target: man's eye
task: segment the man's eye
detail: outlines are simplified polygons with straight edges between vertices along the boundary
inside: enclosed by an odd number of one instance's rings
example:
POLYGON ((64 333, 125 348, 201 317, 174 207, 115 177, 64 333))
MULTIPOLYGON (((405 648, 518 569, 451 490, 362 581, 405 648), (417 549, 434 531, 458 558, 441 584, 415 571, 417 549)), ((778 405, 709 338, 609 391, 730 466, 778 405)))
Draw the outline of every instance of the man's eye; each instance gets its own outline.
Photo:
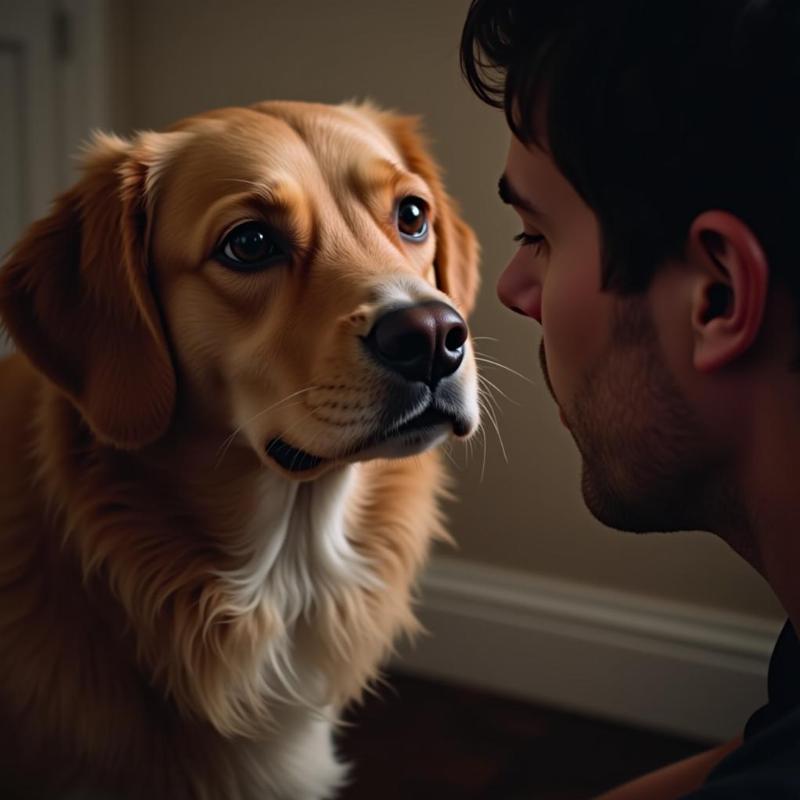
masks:
POLYGON ((545 238, 543 235, 535 234, 537 235, 529 234, 523 231, 512 238, 514 241, 520 244, 520 246, 540 245, 544 242, 545 238))
POLYGON ((288 255, 282 244, 278 242, 273 232, 263 222, 251 221, 239 225, 228 233, 217 248, 216 259, 225 266, 238 271, 256 271, 288 259, 288 255))

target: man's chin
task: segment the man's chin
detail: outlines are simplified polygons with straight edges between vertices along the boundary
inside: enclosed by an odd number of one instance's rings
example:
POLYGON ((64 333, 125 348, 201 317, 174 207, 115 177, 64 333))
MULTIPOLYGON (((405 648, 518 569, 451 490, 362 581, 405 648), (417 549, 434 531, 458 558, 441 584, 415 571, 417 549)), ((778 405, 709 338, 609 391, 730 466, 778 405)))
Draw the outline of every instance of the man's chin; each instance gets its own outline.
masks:
POLYGON ((633 533, 672 532, 695 529, 699 526, 690 523, 688 519, 678 519, 682 508, 679 497, 667 498, 666 494, 651 493, 647 495, 641 494, 636 497, 627 496, 618 490, 601 481, 595 481, 584 465, 581 484, 583 499, 587 508, 594 518, 607 527, 620 531, 633 533))
POLYGON ((581 487, 584 502, 591 515, 605 526, 621 531, 640 533, 652 531, 652 526, 641 515, 634 510, 633 505, 628 498, 624 498, 604 482, 595 479, 584 463, 582 474, 581 487))

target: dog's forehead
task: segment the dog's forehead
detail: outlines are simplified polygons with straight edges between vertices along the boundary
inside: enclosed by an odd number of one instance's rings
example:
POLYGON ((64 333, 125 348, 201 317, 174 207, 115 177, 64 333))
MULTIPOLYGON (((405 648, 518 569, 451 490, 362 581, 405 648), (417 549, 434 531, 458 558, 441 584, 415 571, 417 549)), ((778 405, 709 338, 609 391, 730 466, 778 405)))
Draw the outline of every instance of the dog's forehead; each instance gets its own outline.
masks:
POLYGON ((364 156, 400 164, 402 157, 393 141, 377 120, 377 116, 370 107, 347 104, 336 106, 298 102, 275 101, 259 104, 255 108, 265 115, 284 121, 297 133, 316 157, 327 162, 350 161, 356 158, 363 160, 364 156))
POLYGON ((190 120, 180 127, 196 133, 175 166, 177 172, 189 171, 194 179, 211 182, 271 181, 280 176, 305 182, 321 175, 332 182, 346 177, 367 163, 388 163, 400 170, 405 168, 401 155, 389 137, 369 117, 334 107, 286 103, 268 112, 251 109, 230 109, 190 120))

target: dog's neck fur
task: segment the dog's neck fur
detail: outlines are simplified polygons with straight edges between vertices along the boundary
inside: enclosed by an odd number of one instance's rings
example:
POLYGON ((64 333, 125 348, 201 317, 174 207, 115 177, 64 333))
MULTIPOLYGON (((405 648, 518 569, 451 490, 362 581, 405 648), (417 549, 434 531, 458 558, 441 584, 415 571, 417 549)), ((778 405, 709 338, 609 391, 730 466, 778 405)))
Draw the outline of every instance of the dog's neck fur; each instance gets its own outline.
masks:
POLYGON ((232 447, 220 462, 218 437, 183 437, 179 431, 163 442, 137 452, 122 452, 96 444, 67 403, 53 396, 45 399, 43 421, 60 419, 59 425, 41 426, 46 432, 38 453, 50 500, 65 519, 68 543, 79 556, 83 578, 107 584, 130 623, 139 661, 184 711, 207 718, 221 733, 250 735, 269 722, 271 704, 289 701, 319 708, 343 702, 353 687, 336 686, 323 677, 325 666, 341 658, 352 637, 341 612, 364 604, 365 593, 379 589, 380 581, 348 537, 345 509, 357 507, 359 466, 349 466, 302 484, 268 471, 249 449, 232 447), (52 444, 59 431, 71 431, 72 440, 52 444), (67 469, 57 468, 54 459, 70 459, 67 469), (64 424, 64 414, 73 417, 70 425, 64 424))

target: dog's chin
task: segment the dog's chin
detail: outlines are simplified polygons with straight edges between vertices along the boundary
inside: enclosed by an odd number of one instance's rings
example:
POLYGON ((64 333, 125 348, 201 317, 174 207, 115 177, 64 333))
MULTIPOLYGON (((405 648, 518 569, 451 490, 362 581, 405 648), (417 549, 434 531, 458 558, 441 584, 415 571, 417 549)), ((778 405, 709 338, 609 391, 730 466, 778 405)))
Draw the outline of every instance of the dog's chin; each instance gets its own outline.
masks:
POLYGON ((327 458, 299 449, 279 437, 275 437, 268 442, 264 451, 271 466, 278 469, 281 473, 297 480, 311 480, 337 466, 376 459, 391 459, 404 458, 422 453, 442 443, 453 434, 459 437, 467 436, 472 426, 465 420, 454 418, 434 409, 428 409, 400 426, 392 427, 360 441, 335 457, 327 458))
POLYGON ((342 461, 351 462, 366 461, 376 459, 391 459, 408 457, 419 454, 444 442, 453 432, 452 423, 439 423, 425 428, 395 435, 387 439, 365 447, 343 458, 342 461))

